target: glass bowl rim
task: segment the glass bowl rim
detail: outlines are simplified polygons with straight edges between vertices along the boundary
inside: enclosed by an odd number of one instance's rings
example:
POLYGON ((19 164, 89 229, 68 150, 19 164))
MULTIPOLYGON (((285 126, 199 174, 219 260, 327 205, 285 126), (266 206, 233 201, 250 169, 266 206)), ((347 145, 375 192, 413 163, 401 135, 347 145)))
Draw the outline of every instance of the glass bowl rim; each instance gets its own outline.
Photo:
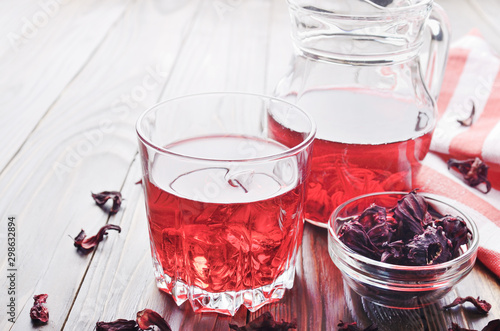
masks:
MULTIPOLYGON (((378 192, 361 195, 353 198, 343 203, 336 208, 331 215, 328 221, 328 236, 332 238, 331 242, 340 247, 341 250, 350 257, 362 263, 380 268, 405 272, 428 271, 451 268, 456 265, 461 265, 465 263, 477 252, 479 244, 479 232, 476 224, 469 215, 459 207, 458 208, 452 204, 453 200, 449 198, 435 194, 423 192, 417 193, 422 196, 446 205, 458 211, 463 215, 468 227, 470 224, 470 230, 472 234, 472 241, 469 248, 462 254, 455 258, 446 262, 433 265, 419 266, 409 266, 393 264, 379 261, 366 257, 356 252, 343 243, 338 237, 334 230, 333 225, 335 221, 334 216, 347 205, 355 201, 369 197, 385 195, 405 195, 411 192, 395 191, 389 191, 387 192, 378 192)), ((335 249, 332 249, 333 253, 340 259, 344 260, 335 253, 335 249)))
POLYGON ((144 144, 159 153, 193 160, 209 162, 232 162, 237 163, 266 161, 277 160, 298 154, 312 144, 315 138, 317 128, 316 123, 310 114, 306 112, 301 108, 285 100, 275 97, 257 93, 239 92, 205 92, 203 93, 196 93, 179 96, 162 101, 154 104, 143 112, 137 119, 135 127, 138 138, 144 144), (295 109, 305 116, 309 120, 310 126, 309 132, 302 142, 281 152, 266 156, 241 159, 230 159, 208 158, 200 157, 173 152, 154 143, 147 137, 142 128, 141 124, 147 115, 155 111, 168 103, 195 98, 212 97, 224 97, 222 96, 241 97, 246 97, 259 98, 263 100, 275 101, 289 106, 295 109))

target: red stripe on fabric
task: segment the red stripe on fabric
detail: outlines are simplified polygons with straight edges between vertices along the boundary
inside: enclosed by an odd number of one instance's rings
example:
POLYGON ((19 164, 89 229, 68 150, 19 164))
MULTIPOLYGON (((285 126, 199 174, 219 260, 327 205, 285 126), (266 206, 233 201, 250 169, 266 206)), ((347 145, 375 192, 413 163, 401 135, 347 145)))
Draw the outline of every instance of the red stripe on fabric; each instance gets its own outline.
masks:
POLYGON ((500 254, 491 250, 481 247, 479 247, 478 252, 478 258, 486 267, 497 275, 497 277, 500 277, 500 254))
POLYGON ((489 171, 488 172, 488 180, 490 181, 493 188, 498 189, 500 190, 500 170, 496 170, 495 168, 490 167, 489 171))
POLYGON ((441 89, 439 96, 437 105, 438 111, 438 120, 443 115, 447 108, 458 84, 461 75, 466 64, 470 49, 455 48, 450 50, 450 52, 441 89))
POLYGON ((464 158, 481 157, 484 142, 488 135, 500 120, 500 71, 496 77, 490 93, 489 98, 481 115, 467 130, 454 137, 450 144, 449 151, 450 155, 457 158, 464 158))
POLYGON ((424 165, 423 164, 420 172, 416 175, 414 187, 419 188, 421 192, 428 192, 444 196, 460 202, 472 208, 486 217, 495 224, 500 227, 500 210, 496 209, 494 206, 472 193, 466 188, 455 182, 451 179, 429 167, 424 165))

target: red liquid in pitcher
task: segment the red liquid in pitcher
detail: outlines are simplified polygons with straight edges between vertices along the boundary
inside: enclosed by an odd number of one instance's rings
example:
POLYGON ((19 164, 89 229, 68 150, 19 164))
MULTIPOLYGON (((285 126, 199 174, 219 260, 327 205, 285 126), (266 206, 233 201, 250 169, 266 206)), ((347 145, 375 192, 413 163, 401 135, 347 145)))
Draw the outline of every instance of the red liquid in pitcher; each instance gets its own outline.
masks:
MULTIPOLYGON (((307 182, 305 212, 306 218, 314 223, 326 224, 333 210, 342 203, 359 195, 384 191, 406 191, 412 189, 412 178, 420 168, 420 163, 429 150, 432 135, 433 119, 416 108, 413 104, 398 100, 357 93, 347 94, 343 96, 339 93, 323 92, 310 93, 309 98, 297 104, 312 115, 318 126, 317 135, 314 142, 311 172, 307 182), (329 112, 321 108, 325 104, 332 105, 329 112), (341 107, 350 104, 350 109, 341 107)), ((286 118, 280 119, 278 115, 278 119, 269 118, 271 137, 288 146, 296 144, 300 133, 281 124, 286 122, 286 118)))
MULTIPOLYGON (((150 176, 156 183, 146 180, 146 193, 151 242, 155 258, 163 270, 172 280, 167 291, 178 281, 188 285, 194 285, 208 292, 238 291, 256 288, 270 284, 294 263, 296 251, 302 237, 303 215, 300 209, 303 199, 303 186, 297 179, 290 185, 283 185, 272 163, 269 167, 257 168, 256 173, 243 174, 228 180, 229 169, 223 166, 176 169, 160 160, 154 163, 150 176)), ((187 154, 197 154, 204 153, 208 156, 225 159, 233 159, 268 155, 285 150, 284 146, 268 141, 246 137, 233 136, 229 137, 206 137, 184 141, 168 147, 172 151, 187 154)), ((240 169, 236 168, 231 170, 237 173, 240 169)))

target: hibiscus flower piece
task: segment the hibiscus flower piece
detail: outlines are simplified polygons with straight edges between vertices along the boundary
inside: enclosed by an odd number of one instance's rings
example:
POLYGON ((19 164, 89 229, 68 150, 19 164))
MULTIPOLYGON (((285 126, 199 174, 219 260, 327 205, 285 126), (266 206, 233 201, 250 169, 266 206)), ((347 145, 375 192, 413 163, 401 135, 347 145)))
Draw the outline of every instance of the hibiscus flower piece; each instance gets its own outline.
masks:
POLYGON ((491 308, 491 304, 484 300, 480 300, 479 296, 477 299, 471 296, 468 296, 464 298, 458 297, 451 303, 447 305, 443 306, 443 309, 447 309, 458 305, 464 304, 465 302, 469 302, 473 304, 479 313, 486 314, 488 313, 491 308))
POLYGON ((105 205, 107 201, 111 199, 113 202, 111 208, 109 209, 109 213, 112 214, 116 214, 120 208, 122 201, 122 196, 120 192, 116 191, 102 191, 104 192, 96 193, 92 193, 92 196, 94 200, 98 206, 105 210, 105 205))
POLYGON ((47 307, 43 305, 46 301, 49 295, 45 294, 34 295, 34 304, 32 308, 30 310, 30 317, 34 323, 47 323, 49 319, 49 312, 47 307))
POLYGON ((157 326, 161 331, 172 331, 172 330, 168 323, 156 312, 150 309, 145 309, 138 312, 136 320, 139 327, 144 330, 148 329, 153 326, 157 326))
POLYGON ((78 250, 85 254, 90 252, 103 240, 105 235, 107 235, 107 230, 115 230, 121 232, 120 226, 112 224, 107 224, 100 229, 96 235, 87 238, 84 230, 82 229, 78 235, 74 239, 74 246, 78 248, 78 250))
POLYGON ((118 319, 118 320, 110 322, 97 322, 96 325, 96 331, 141 331, 138 326, 135 320, 118 319))
POLYGON ((482 183, 486 184, 486 191, 483 193, 488 193, 491 189, 491 182, 487 179, 489 166, 484 163, 481 159, 476 157, 475 159, 470 159, 461 161, 454 159, 450 159, 447 161, 448 169, 452 168, 458 171, 462 175, 465 182, 471 187, 475 187, 482 183))
POLYGON ((229 324, 230 330, 243 331, 256 331, 260 330, 273 331, 286 331, 290 329, 296 329, 297 325, 296 321, 289 322, 281 321, 281 323, 275 321, 273 315, 267 311, 255 319, 251 321, 245 326, 239 327, 233 324, 229 324))

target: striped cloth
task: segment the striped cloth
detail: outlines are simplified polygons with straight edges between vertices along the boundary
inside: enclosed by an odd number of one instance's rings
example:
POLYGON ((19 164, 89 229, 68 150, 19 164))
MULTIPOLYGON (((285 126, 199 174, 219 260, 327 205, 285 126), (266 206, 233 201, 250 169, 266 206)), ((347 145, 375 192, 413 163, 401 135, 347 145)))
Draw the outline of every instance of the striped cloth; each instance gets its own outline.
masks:
POLYGON ((468 211, 479 227, 480 245, 477 258, 500 278, 500 76, 500 59, 476 31, 473 31, 452 45, 438 103, 438 121, 431 144, 431 151, 424 160, 422 169, 416 180, 416 185, 423 191, 438 194, 454 199, 468 211), (446 161, 451 158, 461 160, 470 159, 480 157, 489 167, 488 178, 492 183, 493 187, 489 193, 484 194, 485 186, 479 185, 478 189, 469 187, 456 172, 448 170, 446 161), (463 126, 457 121, 469 118, 473 105, 475 109, 472 126, 463 126))

